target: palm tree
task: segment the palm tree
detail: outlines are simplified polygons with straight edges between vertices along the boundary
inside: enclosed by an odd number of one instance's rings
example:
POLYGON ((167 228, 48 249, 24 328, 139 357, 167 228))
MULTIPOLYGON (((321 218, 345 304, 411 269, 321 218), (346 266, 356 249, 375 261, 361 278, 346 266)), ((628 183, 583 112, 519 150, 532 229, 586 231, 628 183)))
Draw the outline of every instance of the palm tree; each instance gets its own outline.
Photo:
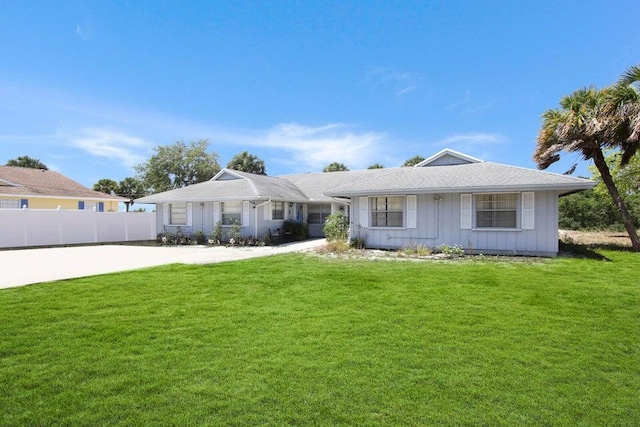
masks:
MULTIPOLYGON (((542 114, 543 122, 537 138, 537 143, 534 159, 541 170, 559 160, 561 151, 580 153, 584 159, 591 159, 598 170, 607 189, 621 215, 635 251, 640 251, 640 241, 632 218, 612 178, 603 150, 609 148, 619 148, 625 157, 633 157, 638 147, 637 134, 633 143, 632 130, 627 113, 632 98, 629 91, 617 86, 600 90, 592 87, 578 90, 560 100, 560 108, 548 110, 542 114)), ((638 102, 636 97, 636 107, 638 102)))
POLYGON ((417 155, 413 157, 409 159, 408 159, 404 162, 402 166, 405 167, 410 167, 414 166, 419 163, 426 159, 425 158, 419 155, 417 155))
POLYGON ((243 151, 232 158, 227 165, 227 169, 231 169, 261 175, 266 175, 265 165, 263 160, 260 159, 256 156, 251 154, 246 151, 243 151))

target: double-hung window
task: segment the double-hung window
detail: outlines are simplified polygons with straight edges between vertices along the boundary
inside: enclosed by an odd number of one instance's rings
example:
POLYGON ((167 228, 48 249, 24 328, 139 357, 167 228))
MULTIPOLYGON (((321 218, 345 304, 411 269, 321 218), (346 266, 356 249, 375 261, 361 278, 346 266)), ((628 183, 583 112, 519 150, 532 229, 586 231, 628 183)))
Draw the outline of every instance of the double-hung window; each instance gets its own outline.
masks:
POLYGON ((284 218, 284 202, 280 201, 281 202, 273 202, 271 203, 272 209, 272 220, 283 220, 284 218))
POLYGON ((476 219, 476 228, 517 228, 517 217, 518 199, 516 193, 502 193, 500 194, 477 194, 475 197, 476 219))
POLYGON ((169 219, 170 225, 187 225, 187 203, 171 203, 169 206, 169 219))
POLYGON ((403 227, 403 218, 404 216, 403 209, 405 198, 400 196, 394 196, 390 197, 371 197, 371 227, 403 227))
POLYGON ((236 224, 242 224, 242 201, 234 201, 230 202, 221 202, 221 215, 222 225, 230 226, 236 224))
POLYGON ((327 218, 331 213, 331 204, 308 204, 308 224, 324 224, 327 218))

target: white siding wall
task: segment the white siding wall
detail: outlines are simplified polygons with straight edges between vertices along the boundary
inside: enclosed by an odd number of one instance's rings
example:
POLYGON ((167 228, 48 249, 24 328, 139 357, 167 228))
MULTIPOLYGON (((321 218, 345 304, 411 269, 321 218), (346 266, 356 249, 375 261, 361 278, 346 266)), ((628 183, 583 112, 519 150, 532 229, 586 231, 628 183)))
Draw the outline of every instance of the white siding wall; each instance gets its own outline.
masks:
MULTIPOLYGON (((435 248, 441 245, 460 245, 477 253, 500 253, 535 254, 549 256, 556 254, 558 250, 558 235, 557 192, 535 192, 535 228, 531 230, 514 230, 504 231, 468 229, 461 229, 461 194, 442 194, 437 197, 433 194, 417 196, 417 228, 377 228, 360 227, 360 215, 351 216, 352 228, 352 237, 364 237, 368 247, 389 248, 397 248, 413 245, 422 245, 435 248)), ((353 197, 353 212, 361 212, 361 202, 365 198, 353 197)))
MULTIPOLYGON (((275 230, 282 227, 283 220, 269 220, 270 216, 265 214, 271 209, 271 205, 265 200, 255 201, 255 204, 247 202, 243 203, 243 207, 242 220, 244 225, 242 227, 242 235, 249 236, 254 236, 256 229, 256 214, 257 216, 257 236, 260 237, 269 233, 269 230, 275 230)), ((202 207, 199 202, 194 202, 192 210, 192 226, 180 226, 181 231, 187 234, 191 234, 197 231, 203 231, 207 236, 211 234, 216 222, 214 202, 204 202, 202 207)), ((165 228, 174 233, 178 227, 166 225, 162 213, 164 206, 163 204, 157 204, 157 233, 163 232, 165 228)), ((285 217, 287 216, 289 207, 287 202, 284 210, 286 210, 285 217)), ((291 208, 294 213, 295 206, 291 208)))

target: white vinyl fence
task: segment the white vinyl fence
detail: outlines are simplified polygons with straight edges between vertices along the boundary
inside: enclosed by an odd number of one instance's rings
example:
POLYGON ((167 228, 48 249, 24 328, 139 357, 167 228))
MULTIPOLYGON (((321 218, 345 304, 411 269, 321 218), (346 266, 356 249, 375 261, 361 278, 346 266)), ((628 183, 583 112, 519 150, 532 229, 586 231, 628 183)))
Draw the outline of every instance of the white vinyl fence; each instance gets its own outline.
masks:
POLYGON ((60 210, 0 209, 0 247, 22 247, 76 244, 117 242, 151 240, 156 239, 156 213, 132 212, 128 213, 120 212, 96 212, 89 210, 80 210, 68 211, 60 210))

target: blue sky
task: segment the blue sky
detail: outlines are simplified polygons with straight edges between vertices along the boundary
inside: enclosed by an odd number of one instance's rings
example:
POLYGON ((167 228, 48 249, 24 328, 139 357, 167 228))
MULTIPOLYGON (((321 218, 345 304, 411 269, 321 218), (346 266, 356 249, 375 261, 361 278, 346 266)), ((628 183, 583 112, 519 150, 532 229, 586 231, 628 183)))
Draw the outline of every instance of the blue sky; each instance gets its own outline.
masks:
MULTIPOLYGON (((25 154, 39 159, 50 167, 90 187, 101 178, 121 179, 135 174, 132 166, 149 158, 155 146, 206 138, 224 166, 234 154, 246 150, 265 160, 268 175, 317 171, 335 160, 356 170, 377 162, 392 167, 417 154, 427 157, 447 147, 490 161, 530 167, 542 111, 556 107, 561 97, 587 85, 609 86, 630 66, 640 63, 639 1, 406 1, 306 2, 152 1, 3 1, 0 16, 0 163, 25 154)), ((570 153, 548 170, 562 173, 580 158, 570 153)), ((586 174, 587 162, 582 162, 577 172, 586 174)))

